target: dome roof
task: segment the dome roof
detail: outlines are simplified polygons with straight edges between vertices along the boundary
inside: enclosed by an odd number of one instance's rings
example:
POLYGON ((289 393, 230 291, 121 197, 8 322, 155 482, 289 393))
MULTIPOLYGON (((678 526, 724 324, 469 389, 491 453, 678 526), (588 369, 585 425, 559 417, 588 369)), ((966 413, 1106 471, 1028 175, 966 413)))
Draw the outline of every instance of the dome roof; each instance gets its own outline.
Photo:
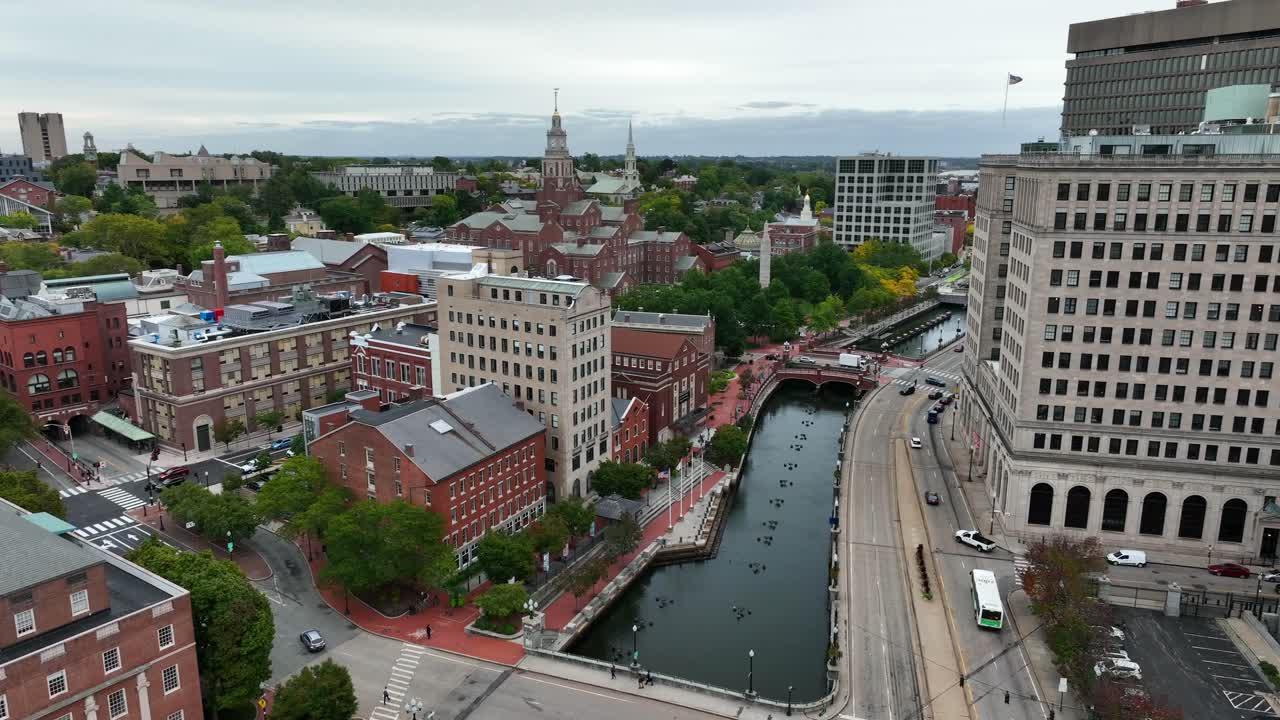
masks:
POLYGON ((748 228, 741 233, 735 238, 734 243, 737 248, 742 251, 758 251, 761 244, 761 239, 757 233, 748 228))

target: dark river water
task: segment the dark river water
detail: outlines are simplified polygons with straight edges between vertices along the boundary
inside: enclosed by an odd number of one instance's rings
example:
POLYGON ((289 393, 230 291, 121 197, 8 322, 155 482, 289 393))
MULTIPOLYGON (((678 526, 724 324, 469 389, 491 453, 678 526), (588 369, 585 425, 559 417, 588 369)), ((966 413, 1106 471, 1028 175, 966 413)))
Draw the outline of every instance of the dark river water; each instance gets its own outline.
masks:
MULTIPOLYGON (((912 338, 891 346, 888 351, 894 354, 906 357, 918 358, 929 354, 946 344, 958 338, 957 330, 963 330, 966 316, 965 307, 960 305, 943 305, 904 324, 898 332, 920 325, 928 320, 951 313, 950 319, 912 338)), ((879 350, 879 347, 869 349, 879 350)))
POLYGON ((753 689, 763 697, 785 701, 789 684, 796 702, 812 701, 826 694, 825 653, 828 635, 827 569, 830 549, 829 517, 831 513, 838 440, 846 403, 854 401, 851 388, 830 384, 817 395, 809 384, 787 383, 777 390, 761 412, 740 488, 731 507, 718 556, 706 561, 656 568, 632 584, 616 604, 585 633, 570 652, 626 665, 632 652, 633 624, 642 627, 635 637, 641 665, 646 669, 740 692, 747 690, 750 649, 755 651, 753 689))

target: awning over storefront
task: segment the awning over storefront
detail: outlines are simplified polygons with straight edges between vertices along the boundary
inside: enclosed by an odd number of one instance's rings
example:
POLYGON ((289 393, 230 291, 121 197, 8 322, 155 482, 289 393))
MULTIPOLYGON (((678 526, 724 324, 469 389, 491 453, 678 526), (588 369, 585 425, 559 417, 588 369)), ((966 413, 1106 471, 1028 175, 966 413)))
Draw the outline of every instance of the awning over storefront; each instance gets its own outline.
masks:
POLYGON ((140 442, 154 439, 153 435, 133 425, 128 421, 104 411, 100 411, 91 417, 93 421, 131 441, 140 442))

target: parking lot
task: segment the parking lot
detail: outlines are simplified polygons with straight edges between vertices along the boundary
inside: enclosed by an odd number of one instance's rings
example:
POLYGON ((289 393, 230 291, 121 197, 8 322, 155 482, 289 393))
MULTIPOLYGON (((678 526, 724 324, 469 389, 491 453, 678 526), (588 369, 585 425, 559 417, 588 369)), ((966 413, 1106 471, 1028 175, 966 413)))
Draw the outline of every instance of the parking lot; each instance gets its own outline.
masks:
POLYGON ((1245 720, 1261 717, 1280 717, 1261 694, 1269 689, 1214 619, 1188 617, 1170 618, 1156 612, 1114 607, 1114 620, 1122 625, 1126 634, 1125 647, 1131 658, 1142 667, 1143 684, 1153 697, 1182 709, 1186 718, 1238 718, 1245 720))

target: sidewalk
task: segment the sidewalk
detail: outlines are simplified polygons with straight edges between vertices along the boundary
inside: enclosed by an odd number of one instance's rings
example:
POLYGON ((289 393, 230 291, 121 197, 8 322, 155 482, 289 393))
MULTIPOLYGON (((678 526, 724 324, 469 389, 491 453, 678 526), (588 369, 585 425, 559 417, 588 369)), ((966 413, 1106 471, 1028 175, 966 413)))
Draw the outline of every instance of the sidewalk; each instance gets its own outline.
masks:
MULTIPOLYGON (((230 450, 221 443, 214 442, 208 451, 199 451, 188 449, 185 454, 182 450, 160 446, 160 458, 154 462, 157 466, 164 467, 186 464, 193 464, 227 455, 254 450, 259 450, 271 440, 291 437, 302 432, 302 424, 297 421, 289 421, 282 424, 283 429, 277 433, 274 429, 270 432, 262 430, 243 435, 230 443, 230 450)), ((149 458, 149 453, 145 452, 136 456, 145 464, 149 458)))
POLYGON ((1062 709, 1058 709, 1058 686, 1060 677, 1044 631, 1040 626, 1040 620, 1032 613, 1029 600, 1025 592, 1019 589, 1011 593, 1007 598, 1009 614, 1016 636, 1024 638, 1024 647, 1029 657, 1036 684, 1045 700, 1053 704, 1056 720, 1085 720, 1083 713, 1076 709, 1084 706, 1070 690, 1062 699, 1062 709))
MULTIPOLYGON (((129 515, 179 547, 195 552, 210 551, 218 559, 229 559, 224 545, 216 545, 208 540, 187 530, 171 517, 167 511, 157 504, 156 506, 145 506, 129 511, 129 515)), ((250 581, 261 581, 270 579, 273 573, 269 565, 256 551, 242 543, 234 548, 234 552, 230 557, 241 569, 250 581)))

